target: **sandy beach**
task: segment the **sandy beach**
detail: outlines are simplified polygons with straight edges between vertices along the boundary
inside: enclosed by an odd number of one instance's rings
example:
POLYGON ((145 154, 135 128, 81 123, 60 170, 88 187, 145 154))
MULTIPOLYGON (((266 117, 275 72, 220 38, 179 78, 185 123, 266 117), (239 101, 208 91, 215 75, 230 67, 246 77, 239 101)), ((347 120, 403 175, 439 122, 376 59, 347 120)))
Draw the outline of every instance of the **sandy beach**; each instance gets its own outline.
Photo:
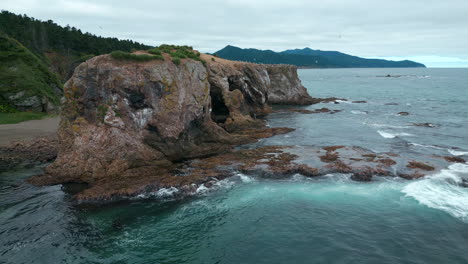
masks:
POLYGON ((30 140, 40 136, 45 136, 53 134, 56 132, 59 124, 59 117, 53 117, 40 120, 32 120, 23 122, 16 124, 12 124, 0 125, 0 146, 5 146, 9 143, 13 141, 20 140, 30 140))

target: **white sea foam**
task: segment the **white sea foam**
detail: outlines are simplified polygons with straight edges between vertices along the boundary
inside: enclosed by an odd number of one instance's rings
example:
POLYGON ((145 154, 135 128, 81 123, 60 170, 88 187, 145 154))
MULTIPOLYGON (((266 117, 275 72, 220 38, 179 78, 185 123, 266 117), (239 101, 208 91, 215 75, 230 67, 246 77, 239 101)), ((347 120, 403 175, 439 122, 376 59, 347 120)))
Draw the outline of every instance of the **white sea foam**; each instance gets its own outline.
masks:
POLYGON ((203 194, 209 191, 209 187, 208 189, 204 184, 202 184, 196 189, 195 193, 199 194, 203 194))
POLYGON ((442 170, 438 173, 413 182, 405 186, 401 191, 408 197, 412 197, 420 203, 432 208, 442 210, 468 223, 468 188, 461 187, 462 177, 468 177, 468 164, 457 163, 449 166, 447 169, 442 170))
MULTIPOLYGON (((351 103, 353 102, 342 100, 338 100, 340 99, 334 101, 340 103, 352 104, 351 103)), ((330 102, 330 103, 334 103, 335 102, 330 102)))
POLYGON ((448 149, 448 152, 453 155, 455 156, 459 156, 468 155, 468 152, 463 151, 459 151, 451 149, 448 149))
POLYGON ((248 176, 241 173, 237 173, 237 175, 243 183, 249 183, 255 181, 255 179, 252 179, 254 178, 248 176))
POLYGON ((354 114, 367 114, 367 112, 363 111, 352 110, 351 113, 354 114))
POLYGON ((429 148, 439 149, 443 149, 443 148, 431 145, 425 145, 414 143, 410 143, 408 144, 420 147, 429 148))
POLYGON ((385 124, 369 124, 364 122, 364 124, 374 127, 390 128, 396 128, 403 129, 401 128, 406 128, 409 126, 400 126, 385 124))
POLYGON ((159 190, 156 192, 156 196, 161 197, 170 197, 172 196, 179 191, 178 189, 174 187, 169 187, 171 188, 163 188, 159 190))
POLYGON ((406 133, 392 133, 384 131, 379 130, 377 131, 382 137, 390 139, 393 138, 400 136, 413 136, 412 134, 406 133))
POLYGON ((153 192, 141 194, 138 195, 137 198, 147 198, 151 197, 166 198, 172 197, 179 191, 178 189, 174 187, 169 187, 171 188, 162 188, 155 192, 153 192))

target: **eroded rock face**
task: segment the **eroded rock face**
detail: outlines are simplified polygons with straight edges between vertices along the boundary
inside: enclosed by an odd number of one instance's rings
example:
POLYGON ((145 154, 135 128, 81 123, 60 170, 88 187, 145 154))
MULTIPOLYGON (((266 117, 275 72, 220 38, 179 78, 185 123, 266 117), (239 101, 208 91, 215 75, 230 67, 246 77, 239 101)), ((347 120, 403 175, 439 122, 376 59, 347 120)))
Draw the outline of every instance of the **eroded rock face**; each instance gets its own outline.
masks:
MULTIPOLYGON (((91 59, 77 67, 72 77, 64 86, 65 101, 63 105, 62 118, 58 134, 60 143, 57 160, 45 169, 45 175, 33 178, 31 182, 39 184, 51 184, 67 182, 82 182, 93 184, 114 179, 131 179, 136 181, 144 178, 156 182, 168 177, 167 170, 174 162, 226 152, 235 144, 248 143, 260 138, 290 131, 289 129, 272 129, 264 127, 264 122, 256 118, 269 112, 268 102, 272 87, 276 90, 281 86, 292 88, 288 95, 292 94, 300 83, 298 79, 294 81, 294 73, 288 74, 291 85, 287 86, 287 81, 281 78, 281 85, 271 81, 270 72, 275 67, 246 63, 210 62, 206 65, 190 59, 183 59, 180 65, 175 65, 168 57, 163 61, 158 60, 146 62, 118 61, 105 54, 91 59)), ((295 102, 295 96, 282 100, 295 102)), ((289 70, 296 72, 292 66, 289 70)))
POLYGON ((306 88, 302 84, 299 79, 297 73, 297 67, 292 65, 267 65, 267 70, 270 77, 271 83, 271 87, 268 93, 268 102, 271 104, 304 105, 309 105, 315 103, 315 101, 307 92, 306 88))

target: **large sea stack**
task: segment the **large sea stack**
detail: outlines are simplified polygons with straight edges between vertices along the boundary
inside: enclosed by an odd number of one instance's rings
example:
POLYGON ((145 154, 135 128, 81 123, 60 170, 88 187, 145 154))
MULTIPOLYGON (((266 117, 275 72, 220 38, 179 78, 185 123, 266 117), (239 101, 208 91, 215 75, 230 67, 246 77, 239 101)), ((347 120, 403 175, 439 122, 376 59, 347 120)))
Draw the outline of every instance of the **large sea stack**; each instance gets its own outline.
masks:
POLYGON ((234 145, 252 142, 259 138, 290 131, 285 128, 267 128, 260 117, 270 112, 269 103, 294 104, 306 104, 313 101, 298 79, 296 66, 275 65, 263 65, 225 60, 201 54, 206 63, 184 58, 178 66, 165 54, 164 60, 141 62, 114 59, 111 55, 96 56, 78 66, 70 80, 64 86, 64 99, 58 136, 60 141, 57 160, 45 169, 44 175, 34 177, 31 181, 37 184, 54 184, 70 182, 81 182, 96 186, 103 182, 126 180, 124 182, 141 181, 158 183, 164 177, 170 177, 166 173, 173 163, 189 159, 204 157, 229 151, 234 145))

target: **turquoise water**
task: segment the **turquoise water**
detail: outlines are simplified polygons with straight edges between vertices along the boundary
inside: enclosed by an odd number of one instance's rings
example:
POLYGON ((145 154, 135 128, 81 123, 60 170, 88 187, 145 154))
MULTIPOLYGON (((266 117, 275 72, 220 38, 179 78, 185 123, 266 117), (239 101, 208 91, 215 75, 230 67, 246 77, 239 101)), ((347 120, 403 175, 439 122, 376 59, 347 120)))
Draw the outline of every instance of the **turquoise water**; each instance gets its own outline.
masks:
MULTIPOLYGON (((307 179, 299 175, 285 180, 264 180, 251 175, 238 175, 222 182, 217 189, 184 201, 160 201, 153 199, 140 199, 108 205, 75 205, 60 186, 37 188, 24 182, 25 178, 41 170, 41 168, 31 168, 1 173, 0 178, 0 263, 468 263, 468 189, 461 184, 468 176, 468 164, 456 164, 416 182, 392 178, 376 178, 372 183, 360 183, 349 180, 349 175, 339 174, 307 179)), ((468 69, 335 69, 331 70, 303 70, 299 72, 301 79, 312 95, 320 97, 332 96, 369 101, 365 104, 346 103, 313 105, 305 109, 325 107, 344 110, 334 115, 325 114, 307 115, 295 113, 276 113, 267 118, 270 125, 296 127, 296 132, 263 140, 258 145, 280 144, 289 145, 357 145, 377 151, 393 151, 404 155, 427 154, 459 155, 468 159, 468 142, 468 69), (434 123, 437 127, 414 127, 411 123, 434 123), (397 78, 375 77, 388 74, 405 76, 397 78), (402 111, 410 112, 409 116, 395 115, 402 111)))

